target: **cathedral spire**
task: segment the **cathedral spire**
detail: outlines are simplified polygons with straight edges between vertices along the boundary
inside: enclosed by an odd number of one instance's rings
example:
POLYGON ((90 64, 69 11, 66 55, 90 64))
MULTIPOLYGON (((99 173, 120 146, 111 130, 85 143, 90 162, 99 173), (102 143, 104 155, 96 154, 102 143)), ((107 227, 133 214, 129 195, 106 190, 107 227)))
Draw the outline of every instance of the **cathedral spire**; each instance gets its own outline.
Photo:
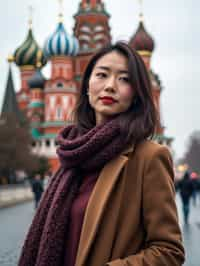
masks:
POLYGON ((6 117, 11 114, 14 115, 15 115, 19 122, 22 120, 21 112, 20 111, 18 107, 15 91, 14 86, 12 74, 11 67, 10 62, 11 64, 11 60, 9 56, 8 60, 9 62, 9 66, 8 77, 5 92, 2 108, 1 113, 1 117, 6 117))
POLYGON ((143 8, 143 0, 139 0, 140 9, 139 16, 139 21, 142 22, 144 21, 143 8))
POLYGON ((29 29, 32 29, 33 19, 33 7, 31 6, 29 6, 28 10, 29 8, 29 17, 28 21, 29 29))
POLYGON ((63 20, 63 0, 58 0, 59 2, 59 22, 61 22, 62 24, 63 20))
POLYGON ((138 51, 141 56, 149 57, 150 58, 152 53, 153 53, 155 45, 154 41, 150 34, 146 31, 146 29, 144 25, 143 10, 143 0, 139 0, 140 7, 139 18, 139 24, 137 29, 133 36, 132 36, 130 40, 130 44, 134 49, 138 51))

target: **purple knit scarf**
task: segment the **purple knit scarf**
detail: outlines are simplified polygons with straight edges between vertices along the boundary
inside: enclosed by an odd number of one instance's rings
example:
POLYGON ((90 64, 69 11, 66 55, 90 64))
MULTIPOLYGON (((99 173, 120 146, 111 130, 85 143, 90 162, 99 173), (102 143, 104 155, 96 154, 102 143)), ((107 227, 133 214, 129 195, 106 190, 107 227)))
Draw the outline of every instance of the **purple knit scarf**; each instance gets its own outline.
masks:
POLYGON ((69 213, 71 205, 80 185, 81 179, 85 173, 96 171, 102 169, 105 164, 122 152, 127 145, 125 142, 126 137, 120 130, 120 126, 116 118, 102 125, 96 126, 83 135, 80 136, 79 132, 75 126, 69 126, 63 129, 57 139, 59 145, 57 152, 61 163, 61 167, 52 178, 48 187, 43 196, 30 228, 25 242, 22 251, 18 266, 63 266, 65 245, 67 236, 67 229, 69 213))

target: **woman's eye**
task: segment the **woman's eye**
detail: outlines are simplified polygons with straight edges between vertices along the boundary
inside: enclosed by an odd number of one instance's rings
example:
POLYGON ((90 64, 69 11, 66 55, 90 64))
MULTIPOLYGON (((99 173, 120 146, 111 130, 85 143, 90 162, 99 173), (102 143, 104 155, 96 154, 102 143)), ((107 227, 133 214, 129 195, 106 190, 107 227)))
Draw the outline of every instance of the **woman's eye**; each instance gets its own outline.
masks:
POLYGON ((120 77, 119 80, 122 81, 129 83, 130 82, 128 77, 120 77))
POLYGON ((95 75, 100 78, 105 78, 106 77, 106 73, 100 72, 95 75))

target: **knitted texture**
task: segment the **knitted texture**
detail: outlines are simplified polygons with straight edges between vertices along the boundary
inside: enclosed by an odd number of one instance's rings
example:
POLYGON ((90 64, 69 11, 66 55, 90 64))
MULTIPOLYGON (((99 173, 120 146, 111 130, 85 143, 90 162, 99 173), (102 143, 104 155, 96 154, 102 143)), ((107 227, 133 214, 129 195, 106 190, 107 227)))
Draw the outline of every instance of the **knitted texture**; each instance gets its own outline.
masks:
POLYGON ((18 266, 62 266, 64 262, 64 258, 65 246, 67 235, 68 218, 73 200, 77 193, 81 182, 81 177, 90 172, 95 172, 103 168, 106 163, 107 163, 123 151, 127 144, 125 142, 126 136, 120 132, 120 126, 116 118, 104 124, 96 126, 83 135, 80 135, 76 126, 68 126, 61 131, 57 139, 58 147, 57 151, 61 164, 60 168, 51 179, 50 183, 43 196, 31 225, 24 244, 18 266))

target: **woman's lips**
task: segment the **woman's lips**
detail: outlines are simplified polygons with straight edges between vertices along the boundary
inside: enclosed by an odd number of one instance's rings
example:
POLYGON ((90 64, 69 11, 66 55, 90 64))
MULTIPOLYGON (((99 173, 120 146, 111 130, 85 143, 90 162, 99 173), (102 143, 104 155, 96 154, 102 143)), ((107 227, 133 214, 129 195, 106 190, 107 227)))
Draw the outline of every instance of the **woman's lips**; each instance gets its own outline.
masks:
POLYGON ((111 104, 115 103, 117 101, 111 97, 102 97, 100 98, 103 103, 108 105, 111 104))

